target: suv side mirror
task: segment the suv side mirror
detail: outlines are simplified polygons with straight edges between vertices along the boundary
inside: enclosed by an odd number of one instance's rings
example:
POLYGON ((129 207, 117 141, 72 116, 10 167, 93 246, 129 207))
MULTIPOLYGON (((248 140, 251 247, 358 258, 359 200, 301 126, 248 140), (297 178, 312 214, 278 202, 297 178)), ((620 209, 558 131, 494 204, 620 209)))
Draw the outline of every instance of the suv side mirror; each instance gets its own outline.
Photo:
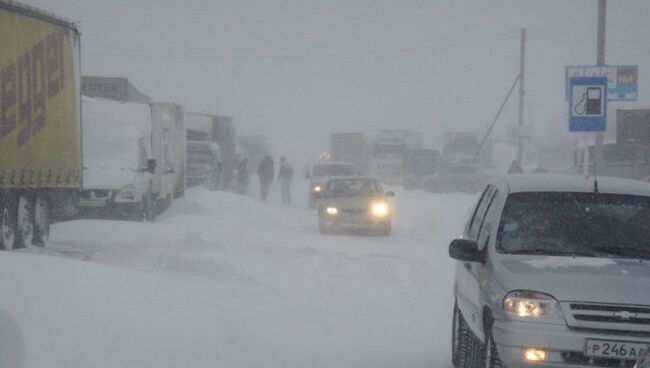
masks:
POLYGON ((389 191, 385 193, 385 196, 388 198, 396 196, 394 195, 396 194, 392 191, 389 191))
POLYGON ((155 159, 148 159, 147 162, 147 171, 152 174, 154 174, 156 169, 157 163, 155 159))
POLYGON ((483 263, 483 252, 479 251, 477 242, 473 240, 463 239, 454 239, 451 243, 449 247, 449 254, 451 258, 461 261, 468 262, 483 263))

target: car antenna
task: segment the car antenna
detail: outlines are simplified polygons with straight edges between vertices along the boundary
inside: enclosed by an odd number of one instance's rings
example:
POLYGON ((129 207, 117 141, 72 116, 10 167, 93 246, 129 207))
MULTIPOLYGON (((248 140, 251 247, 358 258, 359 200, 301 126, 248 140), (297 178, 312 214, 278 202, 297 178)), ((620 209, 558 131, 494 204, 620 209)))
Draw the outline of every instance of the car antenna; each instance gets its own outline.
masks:
POLYGON ((594 193, 598 193, 599 192, 597 174, 597 155, 594 149, 594 193))

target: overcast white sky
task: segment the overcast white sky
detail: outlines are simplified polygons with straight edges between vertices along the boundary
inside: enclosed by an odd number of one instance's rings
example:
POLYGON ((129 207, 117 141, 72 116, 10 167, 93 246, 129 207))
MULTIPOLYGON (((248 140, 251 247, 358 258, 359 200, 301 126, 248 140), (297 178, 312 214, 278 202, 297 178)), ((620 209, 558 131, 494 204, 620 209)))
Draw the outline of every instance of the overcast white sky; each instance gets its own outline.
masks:
MULTIPOLYGON (((267 134, 277 153, 296 158, 326 150, 329 131, 375 131, 382 128, 404 128, 422 131, 427 142, 437 144, 442 131, 483 128, 490 122, 518 71, 519 28, 528 27, 526 119, 540 133, 551 120, 564 119, 566 108, 564 97, 564 65, 594 65, 597 0, 515 1, 449 1, 258 0, 158 0, 28 0, 30 4, 44 8, 78 23, 82 31, 82 62, 84 74, 128 77, 138 88, 156 100, 183 103, 188 110, 233 115, 239 132, 267 134)), ((608 4, 606 60, 608 64, 639 64, 640 75, 639 102, 617 104, 609 107, 650 107, 650 85, 645 77, 650 69, 650 0, 610 0, 608 4)), ((516 101, 509 104, 500 127, 516 122, 516 101)))

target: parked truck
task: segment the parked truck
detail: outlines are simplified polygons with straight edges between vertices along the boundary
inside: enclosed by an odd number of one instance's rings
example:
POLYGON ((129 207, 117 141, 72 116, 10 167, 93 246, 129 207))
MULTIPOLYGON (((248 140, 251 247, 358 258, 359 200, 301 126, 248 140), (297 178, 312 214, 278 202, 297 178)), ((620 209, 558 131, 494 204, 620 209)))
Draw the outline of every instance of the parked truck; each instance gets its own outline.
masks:
POLYGON ((0 246, 9 249, 32 244, 42 246, 47 243, 51 223, 70 216, 74 213, 74 194, 81 186, 81 163, 80 90, 79 70, 80 60, 80 34, 74 24, 45 12, 11 1, 0 0, 0 119, 0 246))
POLYGON ((153 221, 155 217, 171 205, 174 194, 174 172, 175 164, 171 136, 175 131, 175 122, 171 116, 164 113, 161 105, 95 99, 84 97, 82 102, 83 124, 83 183, 79 195, 78 205, 81 216, 119 217, 124 219, 153 221))
MULTIPOLYGON (((602 176, 610 176, 644 180, 650 179, 650 109, 618 109, 616 117, 617 138, 615 142, 608 142, 603 145, 603 162, 599 163, 600 171, 595 174, 602 176)), ((590 145, 581 149, 576 150, 575 156, 576 172, 594 174, 594 146, 590 145)))
POLYGON ((366 135, 360 132, 339 132, 330 134, 329 144, 330 150, 329 155, 329 159, 334 162, 344 162, 353 164, 357 171, 364 174, 368 173, 370 166, 370 155, 368 141, 366 135))
MULTIPOLYGON (((235 184, 234 178, 238 164, 238 158, 236 150, 235 130, 231 117, 200 113, 188 112, 186 116, 187 139, 194 141, 207 141, 213 143, 212 147, 218 146, 220 163, 219 176, 219 189, 230 190, 235 190, 235 184)), ((188 171, 193 164, 193 153, 188 150, 187 155, 188 171)))
POLYGON ((420 133, 404 130, 380 130, 371 145, 371 162, 372 170, 384 183, 398 185, 403 183, 404 172, 403 171, 405 158, 409 151, 422 148, 422 139, 420 133))

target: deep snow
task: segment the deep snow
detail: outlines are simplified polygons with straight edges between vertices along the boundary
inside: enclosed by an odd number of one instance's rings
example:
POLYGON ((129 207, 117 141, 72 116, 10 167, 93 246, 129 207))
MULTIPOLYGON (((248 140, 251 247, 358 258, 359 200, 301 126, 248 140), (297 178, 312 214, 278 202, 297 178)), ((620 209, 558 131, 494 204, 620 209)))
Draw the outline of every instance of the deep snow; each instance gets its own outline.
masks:
POLYGON ((29 367, 326 367, 450 367, 450 321, 452 302, 453 263, 447 256, 448 243, 458 232, 477 196, 460 194, 437 195, 419 191, 397 192, 392 236, 388 238, 345 235, 319 236, 316 213, 306 209, 305 183, 295 185, 296 205, 285 207, 277 204, 277 195, 268 206, 253 198, 193 188, 154 224, 87 219, 54 225, 49 248, 0 253, 0 309, 13 317, 21 328, 29 367))

